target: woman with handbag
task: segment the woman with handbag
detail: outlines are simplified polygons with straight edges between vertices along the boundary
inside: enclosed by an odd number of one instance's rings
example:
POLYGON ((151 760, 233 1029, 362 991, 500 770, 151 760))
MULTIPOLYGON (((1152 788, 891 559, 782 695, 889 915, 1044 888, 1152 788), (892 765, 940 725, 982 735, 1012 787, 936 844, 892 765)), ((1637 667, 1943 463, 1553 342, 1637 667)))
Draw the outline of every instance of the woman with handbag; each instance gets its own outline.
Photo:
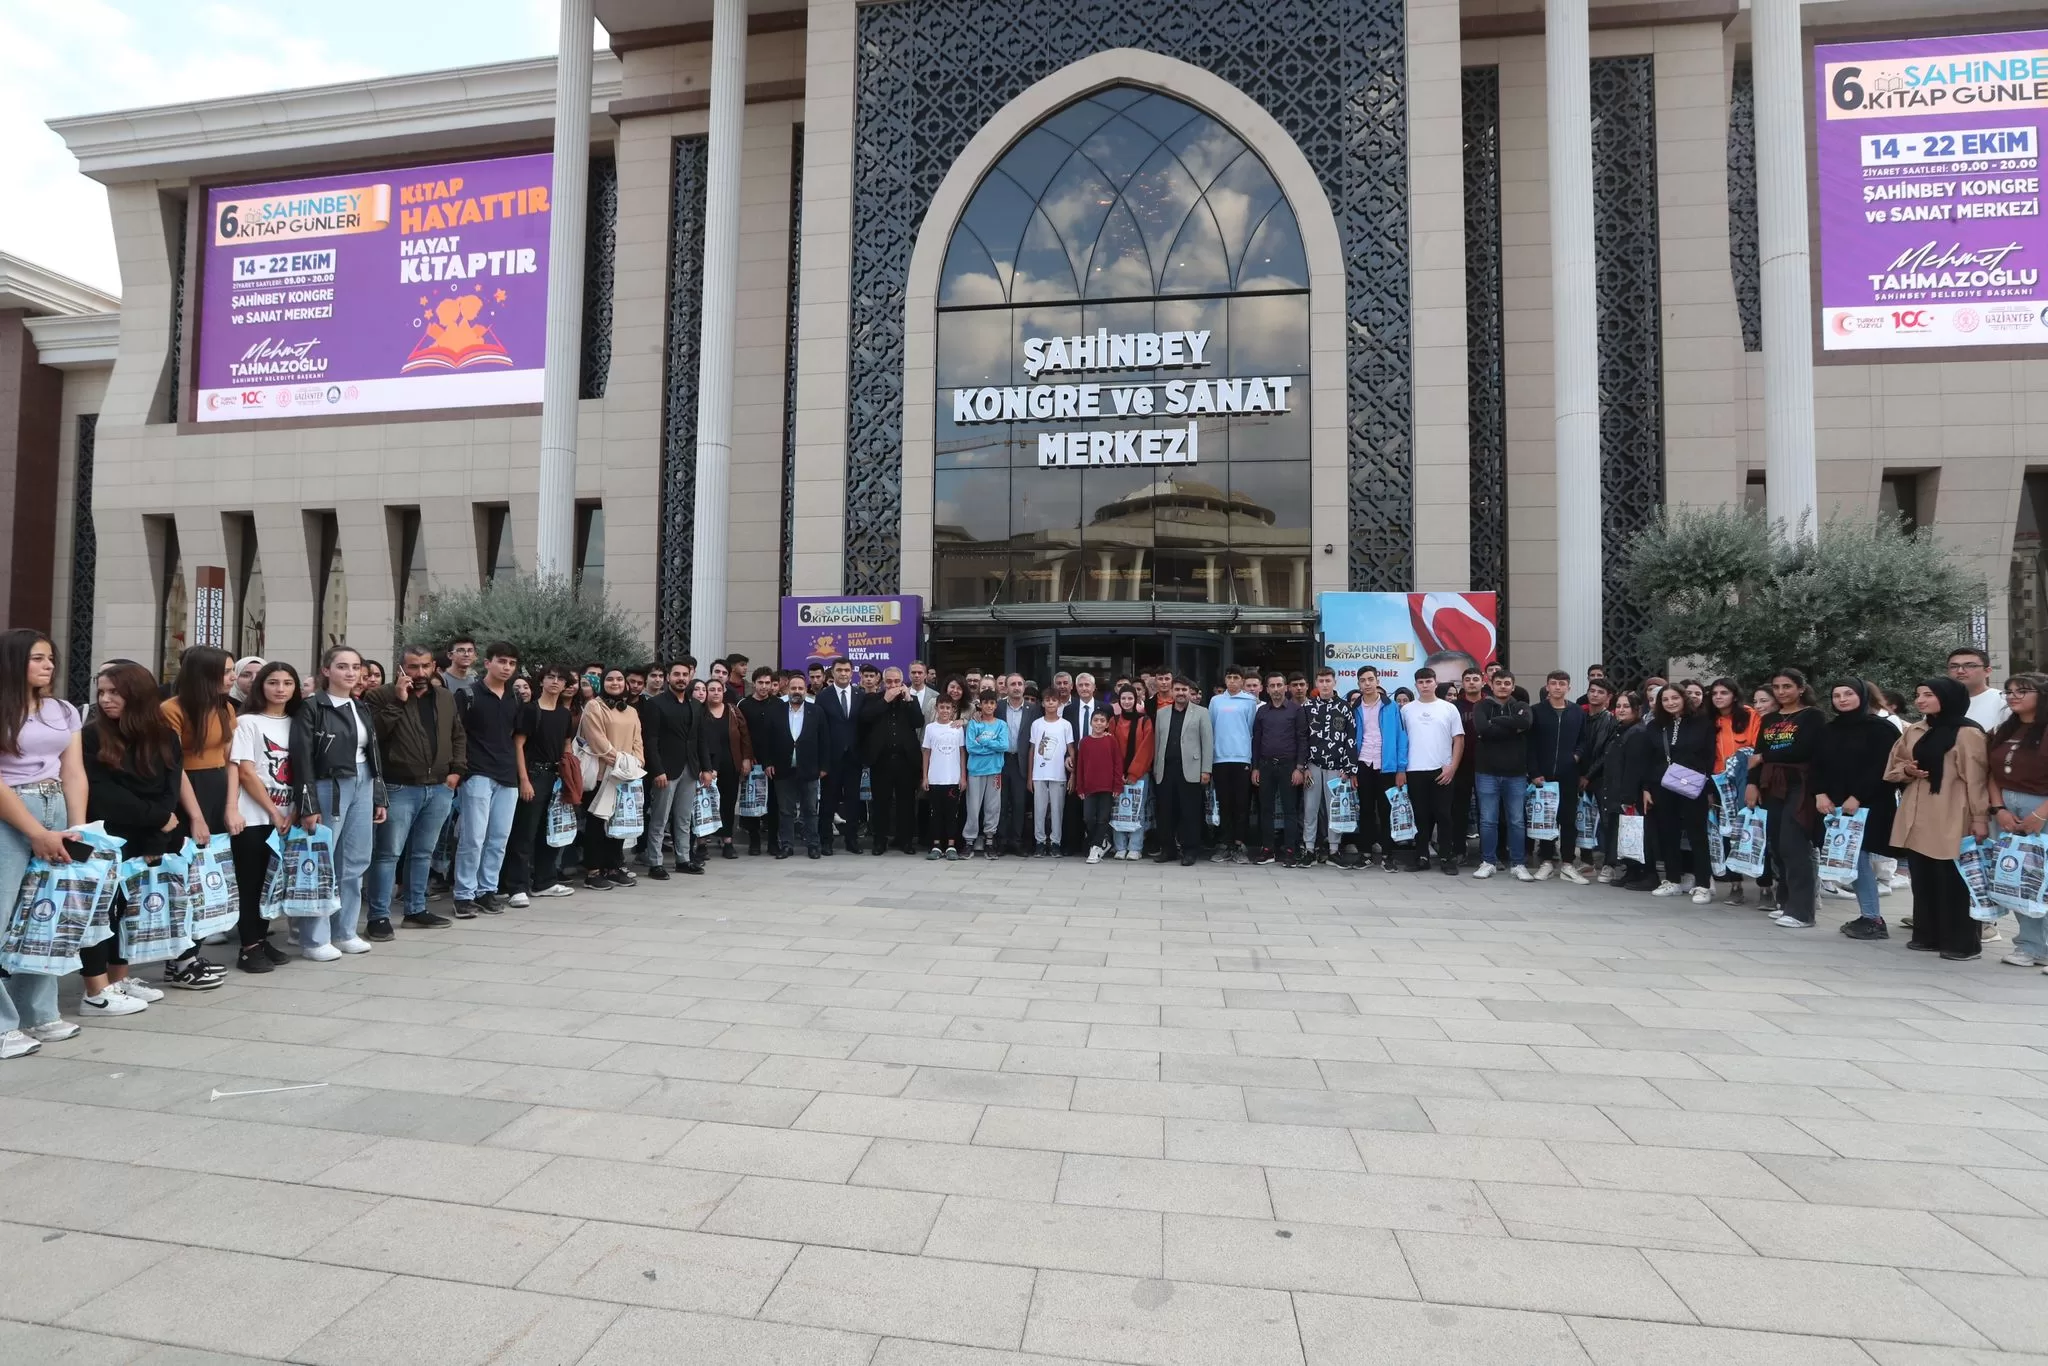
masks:
MULTIPOLYGON (((2010 677, 2003 691, 2009 714, 1988 737, 1988 780, 1992 787, 1992 812, 2001 833, 2038 836, 2048 824, 2048 674, 2025 672, 2010 677)), ((2048 969, 2048 919, 2019 915, 2014 950, 2000 960, 2007 965, 2048 969)))
POLYGON ((1612 706, 1617 731, 1588 772, 1602 812, 1603 864, 1596 881, 1624 890, 1648 890, 1654 883, 1648 872, 1649 831, 1644 832, 1644 860, 1620 857, 1620 825, 1625 809, 1639 803, 1650 756, 1650 731, 1643 721, 1643 703, 1636 693, 1622 692, 1614 694, 1612 706))
POLYGON ((321 690, 303 701, 292 721, 289 756, 294 807, 302 828, 310 831, 324 825, 333 831, 333 857, 339 909, 326 916, 296 916, 294 924, 304 956, 311 961, 332 961, 346 954, 367 953, 372 946, 359 933, 363 885, 372 855, 374 827, 386 818, 381 751, 373 719, 354 697, 364 667, 361 654, 344 644, 327 648, 321 662, 321 690))
POLYGON ((602 673, 600 693, 583 710, 578 736, 596 760, 601 781, 589 785, 585 806, 585 887, 594 890, 629 887, 637 882, 626 866, 623 840, 608 833, 609 814, 602 818, 590 810, 606 787, 602 780, 623 753, 644 764, 644 752, 639 713, 626 692, 625 673, 613 666, 602 673))
POLYGON ((1859 917, 1842 925, 1841 932, 1848 937, 1867 941, 1890 937, 1881 912, 1875 860, 1885 855, 1891 842, 1897 806, 1897 787, 1884 778, 1889 759, 1900 732, 1876 710, 1877 703, 1866 683, 1856 679, 1840 679, 1830 688, 1831 719, 1819 734, 1813 766, 1816 810, 1824 820, 1839 812, 1846 817, 1864 811, 1863 837, 1857 860, 1854 893, 1859 905, 1859 917))
POLYGON ((1776 709, 1763 717, 1759 730, 1756 759, 1744 797, 1749 807, 1763 806, 1768 822, 1768 849, 1779 878, 1776 924, 1789 929, 1813 927, 1816 911, 1818 817, 1812 781, 1812 758, 1826 720, 1815 706, 1812 691, 1804 675, 1795 668, 1777 670, 1769 684, 1776 709))
MULTIPOLYGON (((1744 760, 1733 775, 1738 793, 1746 786, 1748 767, 1754 756, 1762 714, 1741 699, 1739 685, 1731 678, 1723 676, 1712 681, 1706 693, 1715 726, 1715 772, 1727 771, 1730 760, 1740 753, 1744 760)), ((1726 872, 1718 880, 1730 885, 1722 904, 1741 905, 1746 901, 1742 875, 1726 872)), ((1767 865, 1765 877, 1758 879, 1760 895, 1771 883, 1767 865)), ((1720 800, 1718 789, 1710 789, 1710 805, 1718 807, 1720 800)), ((1732 813, 1720 813, 1724 829, 1732 820, 1732 813)))
MULTIPOLYGON (((238 804, 230 800, 232 793, 229 757, 237 716, 231 696, 236 661, 224 651, 201 645, 187 649, 181 657, 175 696, 162 704, 162 716, 179 734, 184 768, 183 818, 179 834, 204 847, 215 832, 235 836, 244 828, 238 804)), ((176 989, 206 990, 219 985, 226 969, 203 958, 196 943, 173 961, 165 963, 163 985, 176 989)))
POLYGON ((1681 895, 1686 855, 1690 855, 1693 880, 1691 899, 1694 905, 1710 905, 1712 898, 1707 836, 1709 774, 1715 753, 1715 727, 1713 719, 1701 713, 1681 684, 1664 684, 1651 703, 1650 730, 1655 742, 1642 794, 1643 807, 1655 823, 1657 849, 1662 858, 1666 876, 1652 891, 1652 896, 1667 897, 1681 895))
POLYGON ((1909 853, 1915 915, 1909 949, 1937 953, 1947 961, 1968 961, 1980 957, 1980 930, 1970 914, 1970 895, 1957 864, 1962 838, 1988 839, 1993 804, 1989 789, 1986 736, 1968 716, 1969 695, 1961 683, 1939 676, 1919 684, 1915 705, 1923 717, 1896 740, 1887 764, 1885 780, 1904 784, 1892 831, 1892 845, 1909 853))
POLYGON ((750 730, 738 708, 727 701, 726 684, 714 679, 709 683, 703 723, 699 728, 699 781, 716 790, 721 824, 717 835, 723 859, 737 858, 734 840, 736 806, 741 783, 753 767, 754 759, 750 730))
POLYGON ((561 849, 548 842, 550 809, 556 784, 569 762, 574 719, 570 701, 575 687, 575 673, 566 665, 549 665, 540 677, 538 696, 523 705, 515 724, 514 746, 521 787, 505 863, 504 882, 513 908, 527 908, 532 898, 557 898, 573 895, 575 889, 562 882, 559 872, 561 849))
MULTIPOLYGON (((83 721, 74 707, 54 695, 58 661, 54 645, 45 633, 26 628, 0 632, 0 933, 11 929, 32 858, 58 864, 71 862, 62 834, 85 822, 88 802, 80 735, 83 721)), ((17 971, 0 982, 0 1060, 38 1052, 41 1044, 70 1038, 80 1031, 59 1016, 57 976, 17 971)))
POLYGON ((287 955, 269 940, 270 923, 262 914, 262 893, 273 855, 268 843, 273 831, 288 835, 294 819, 289 758, 291 721, 302 705, 300 677, 289 663, 278 661, 262 664, 254 678, 235 730, 231 751, 240 787, 238 799, 245 828, 231 839, 240 906, 238 969, 261 975, 290 960, 287 955))
MULTIPOLYGON (((123 841, 122 858, 157 859, 182 847, 184 837, 178 833, 184 783, 181 748, 176 729, 163 717, 156 678, 140 664, 119 661, 103 668, 96 679, 94 716, 81 733, 82 754, 89 793, 86 819, 101 822, 108 834, 123 841)), ((95 945, 81 945, 82 1017, 136 1014, 164 994, 130 977, 128 961, 120 954, 124 905, 117 899, 111 917, 112 937, 95 945)))

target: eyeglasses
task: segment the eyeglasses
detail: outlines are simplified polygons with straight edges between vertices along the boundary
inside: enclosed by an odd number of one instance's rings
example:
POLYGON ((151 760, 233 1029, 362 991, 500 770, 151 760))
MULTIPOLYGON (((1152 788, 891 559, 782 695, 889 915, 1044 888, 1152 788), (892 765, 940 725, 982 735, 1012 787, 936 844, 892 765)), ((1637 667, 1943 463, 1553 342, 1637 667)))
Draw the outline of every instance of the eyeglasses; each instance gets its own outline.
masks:
POLYGON ((2008 685, 2003 691, 2006 696, 2013 696, 2033 694, 2038 690, 2022 685, 2008 685))
POLYGON ((1980 663, 1968 661, 1950 662, 1947 666, 1947 670, 1952 673, 1984 670, 1988 667, 1980 663))

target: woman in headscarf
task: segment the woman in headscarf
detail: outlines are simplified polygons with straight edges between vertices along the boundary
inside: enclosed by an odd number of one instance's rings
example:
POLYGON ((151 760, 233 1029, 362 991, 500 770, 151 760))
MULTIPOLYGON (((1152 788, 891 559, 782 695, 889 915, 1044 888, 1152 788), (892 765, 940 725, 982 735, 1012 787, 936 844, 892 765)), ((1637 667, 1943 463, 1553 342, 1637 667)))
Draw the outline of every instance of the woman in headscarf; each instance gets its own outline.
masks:
POLYGON ((1979 927, 1969 914, 1970 896, 1956 862, 1964 835, 1987 839, 1992 808, 1988 785, 1986 736, 1967 715, 1969 697, 1961 683, 1937 676, 1919 684, 1915 704, 1923 717, 1900 736, 1891 751, 1884 778, 1905 784, 1892 831, 1892 845, 1909 853, 1915 915, 1909 949, 1939 953, 1944 960, 1965 961, 1980 957, 1979 927))
POLYGON ((1845 936, 1868 941, 1890 937, 1879 904, 1880 888, 1873 860, 1887 853, 1897 808, 1897 788, 1885 779, 1886 768, 1900 733, 1876 709, 1879 704, 1864 681, 1846 677, 1831 685, 1829 696, 1830 721, 1820 730, 1814 748, 1813 773, 1816 809, 1823 820, 1839 811, 1848 817, 1865 811, 1865 823, 1853 889, 1861 915, 1840 927, 1845 936))
MULTIPOLYGON (((230 689, 230 700, 238 713, 246 709, 251 703, 252 691, 256 677, 266 662, 261 656, 248 656, 235 661, 234 681, 230 689)), ((257 696, 254 704, 260 709, 263 700, 257 696)))

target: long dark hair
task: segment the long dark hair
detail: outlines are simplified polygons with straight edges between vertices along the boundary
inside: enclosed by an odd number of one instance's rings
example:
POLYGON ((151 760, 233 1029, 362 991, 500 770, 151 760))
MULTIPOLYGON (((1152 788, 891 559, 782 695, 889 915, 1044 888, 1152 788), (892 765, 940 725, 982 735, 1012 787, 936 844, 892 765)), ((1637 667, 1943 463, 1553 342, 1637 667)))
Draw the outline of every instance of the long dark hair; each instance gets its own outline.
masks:
POLYGON ((233 660, 224 650, 208 646, 195 646, 186 650, 181 659, 176 695, 182 715, 181 738, 186 755, 195 755, 206 748, 214 727, 220 725, 224 739, 233 724, 220 713, 229 706, 228 690, 222 679, 233 660))
POLYGON ((1799 669, 1787 666, 1773 671, 1767 682, 1775 682, 1778 678, 1783 678, 1793 683, 1798 689, 1798 701, 1801 708, 1815 706, 1817 702, 1812 687, 1804 674, 1799 669))
POLYGON ((2017 735, 2021 743, 2029 747, 2039 748, 2048 732, 2048 675, 2036 672, 2019 672, 2007 679, 2007 687, 2019 686, 2034 693, 2037 699, 2035 717, 2031 723, 2023 723, 2016 712, 2010 713, 1995 729, 1990 738, 1992 744, 2000 744, 2017 735), (2024 734, 2019 734, 2024 725, 2024 734))
POLYGON ((112 769, 127 767, 135 776, 150 777, 177 762, 177 736, 162 711, 157 681, 147 668, 132 662, 115 662, 102 669, 97 678, 109 683, 122 699, 121 717, 112 719, 97 711, 91 723, 95 734, 98 762, 112 769))
POLYGON ((1740 731, 1746 729, 1754 718, 1753 710, 1744 699, 1744 690, 1734 679, 1725 676, 1715 678, 1707 687, 1707 700, 1709 709, 1718 717, 1725 715, 1733 729, 1740 731), (1731 705, 1726 713, 1720 712, 1713 702, 1713 691, 1724 687, 1731 695, 1731 705))
POLYGON ((264 664, 252 682, 244 707, 244 715, 267 715, 269 703, 265 693, 265 686, 270 676, 281 673, 290 677, 293 685, 291 698, 284 704, 284 717, 294 717, 303 703, 303 681, 293 666, 281 659, 264 664))
POLYGON ((1673 719, 1680 721, 1688 720, 1697 715, 1698 711, 1682 684, 1667 682, 1658 687, 1648 702, 1650 717, 1660 726, 1673 719), (1666 692, 1676 692, 1682 703, 1678 717, 1672 718, 1662 705, 1662 699, 1666 692))
POLYGON ((50 645, 53 662, 56 658, 54 642, 48 634, 31 628, 17 628, 0 633, 0 754, 15 754, 19 751, 20 733, 29 718, 49 695, 49 691, 29 688, 27 671, 36 645, 50 645))

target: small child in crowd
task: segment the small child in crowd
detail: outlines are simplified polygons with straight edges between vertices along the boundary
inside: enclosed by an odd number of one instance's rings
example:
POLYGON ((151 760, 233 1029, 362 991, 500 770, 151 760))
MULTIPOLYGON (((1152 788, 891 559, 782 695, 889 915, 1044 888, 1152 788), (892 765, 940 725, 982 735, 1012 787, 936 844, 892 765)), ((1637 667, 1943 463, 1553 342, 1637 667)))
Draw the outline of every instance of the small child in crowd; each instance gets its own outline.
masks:
POLYGON ((1002 804, 1001 785, 1009 744, 1008 724, 996 718, 998 698, 994 691, 982 691, 976 700, 977 716, 966 724, 967 773, 965 815, 962 840, 970 859, 979 855, 992 859, 998 857, 1002 804))
POLYGON ((958 831, 961 827, 960 814, 961 790, 965 780, 964 763, 964 730, 954 719, 954 705, 950 698, 940 697, 935 706, 935 719, 926 725, 922 738, 923 788, 929 794, 932 832, 947 832, 934 842, 927 856, 928 860, 957 860, 960 856, 958 831))
POLYGON ((1066 789, 1073 771, 1075 740, 1072 725, 1061 716, 1061 703, 1056 693, 1048 693, 1043 700, 1044 716, 1033 721, 1030 729, 1031 763, 1029 782, 1033 803, 1033 829, 1038 857, 1061 857, 1066 789))
POLYGON ((1109 824, 1114 803, 1123 786, 1121 756, 1111 729, 1111 719, 1107 711, 1097 710, 1092 713, 1089 736, 1080 742, 1075 765, 1076 790, 1081 799, 1088 847, 1087 862, 1098 864, 1109 844, 1109 824))

